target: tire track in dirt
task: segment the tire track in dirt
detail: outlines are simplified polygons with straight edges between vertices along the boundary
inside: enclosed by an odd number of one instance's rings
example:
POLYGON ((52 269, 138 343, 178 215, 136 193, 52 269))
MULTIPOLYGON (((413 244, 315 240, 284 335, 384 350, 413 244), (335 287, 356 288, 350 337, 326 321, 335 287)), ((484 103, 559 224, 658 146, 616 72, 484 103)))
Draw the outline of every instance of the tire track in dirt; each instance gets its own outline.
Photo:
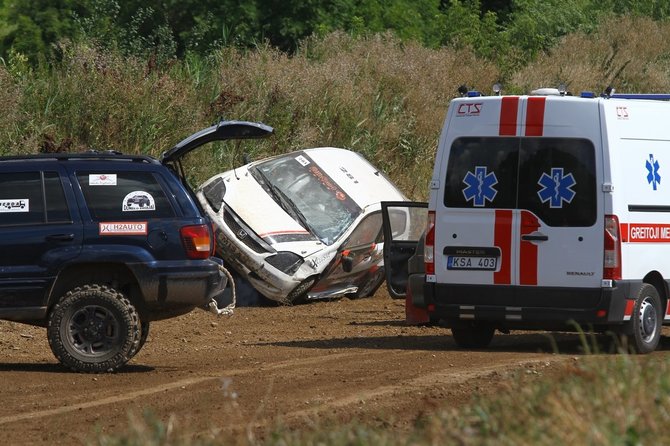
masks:
MULTIPOLYGON (((366 352, 334 353, 309 357, 301 359, 291 359, 262 365, 258 367, 223 370, 215 375, 212 374, 178 380, 144 389, 88 402, 81 402, 57 408, 33 411, 0 417, 0 425, 21 421, 59 415, 80 410, 125 402, 139 398, 202 383, 211 380, 219 379, 223 376, 237 376, 255 373, 262 371, 278 370, 287 368, 307 366, 354 358, 359 356, 382 355, 387 352, 366 352)), ((411 352, 401 352, 401 354, 411 354, 411 352)))
MULTIPOLYGON (((558 357, 552 353, 538 358, 522 360, 518 358, 512 358, 508 360, 498 361, 491 365, 481 366, 474 370, 452 369, 422 374, 411 379, 402 381, 392 385, 380 386, 366 390, 358 390, 345 396, 323 403, 315 407, 288 412, 281 415, 281 422, 290 423, 294 421, 306 421, 311 422, 317 415, 357 404, 363 401, 395 395, 415 393, 431 387, 462 384, 475 379, 485 378, 496 372, 504 371, 512 369, 521 369, 530 365, 551 363, 555 364, 566 361, 569 357, 558 357)), ((273 417, 249 423, 244 426, 230 426, 219 429, 221 431, 248 431, 266 427, 270 424, 278 422, 273 417)), ((209 433, 204 431, 199 434, 209 433)))

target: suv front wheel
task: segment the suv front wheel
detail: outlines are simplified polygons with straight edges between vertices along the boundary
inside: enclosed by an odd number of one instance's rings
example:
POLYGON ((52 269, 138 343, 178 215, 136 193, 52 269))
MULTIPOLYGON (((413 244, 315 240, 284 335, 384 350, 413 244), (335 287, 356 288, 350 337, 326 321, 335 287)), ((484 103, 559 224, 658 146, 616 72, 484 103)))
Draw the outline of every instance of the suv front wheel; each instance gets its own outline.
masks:
POLYGON ((132 358, 139 350, 142 330, 139 315, 133 304, 121 293, 114 289, 104 285, 95 284, 78 287, 65 294, 49 315, 47 334, 50 346, 57 359, 74 371, 98 373, 116 370, 132 358))

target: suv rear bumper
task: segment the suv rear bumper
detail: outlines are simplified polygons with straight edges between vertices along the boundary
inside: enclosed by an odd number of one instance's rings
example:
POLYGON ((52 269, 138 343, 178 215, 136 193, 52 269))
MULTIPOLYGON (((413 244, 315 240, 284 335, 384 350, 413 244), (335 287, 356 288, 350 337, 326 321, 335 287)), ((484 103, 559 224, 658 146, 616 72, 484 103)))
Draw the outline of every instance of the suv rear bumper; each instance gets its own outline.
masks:
POLYGON ((575 288, 445 284, 426 283, 424 275, 416 275, 410 281, 412 300, 410 304, 416 307, 427 309, 431 320, 443 320, 449 327, 474 321, 484 321, 492 323, 501 328, 528 329, 544 328, 549 329, 558 327, 575 329, 574 324, 598 326, 611 326, 624 323, 631 318, 626 312, 628 301, 634 300, 638 289, 642 285, 642 281, 617 281, 613 288, 575 288))
POLYGON ((216 257, 205 260, 179 261, 167 261, 144 263, 134 263, 128 265, 136 278, 146 303, 151 307, 152 303, 190 305, 195 307, 206 305, 223 292, 227 284, 227 278, 220 268, 224 262, 216 257))

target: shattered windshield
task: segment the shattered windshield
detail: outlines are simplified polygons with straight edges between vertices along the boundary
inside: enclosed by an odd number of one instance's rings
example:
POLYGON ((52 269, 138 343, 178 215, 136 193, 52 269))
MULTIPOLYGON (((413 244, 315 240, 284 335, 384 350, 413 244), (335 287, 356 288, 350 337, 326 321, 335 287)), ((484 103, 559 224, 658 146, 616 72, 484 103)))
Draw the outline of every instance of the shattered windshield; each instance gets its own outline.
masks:
POLYGON ((286 212, 290 215, 327 245, 334 243, 351 224, 362 211, 329 176, 304 153, 294 153, 289 155, 264 162, 250 169, 251 173, 258 182, 264 185, 270 194, 286 212))

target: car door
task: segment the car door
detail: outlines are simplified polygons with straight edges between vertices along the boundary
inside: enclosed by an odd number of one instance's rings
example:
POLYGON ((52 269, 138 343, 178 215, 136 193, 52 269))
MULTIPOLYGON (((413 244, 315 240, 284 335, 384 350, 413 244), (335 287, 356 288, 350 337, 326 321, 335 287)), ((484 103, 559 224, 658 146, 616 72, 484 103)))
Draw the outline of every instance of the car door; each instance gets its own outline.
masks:
POLYGON ((75 200, 67 179, 60 167, 43 165, 30 169, 19 170, 0 167, 0 308, 44 306, 46 293, 63 264, 79 255, 82 243, 82 225, 74 204, 75 200))
POLYGON ((426 226, 428 202, 414 202, 400 201, 398 202, 381 202, 384 240, 383 253, 387 287, 389 294, 395 298, 401 298, 406 296, 409 273, 421 273, 423 269, 422 252, 417 252, 417 248, 426 226))
POLYGON ((362 218, 339 248, 330 268, 324 272, 323 278, 318 284, 319 289, 336 285, 349 286, 354 286, 359 283, 359 279, 363 278, 368 274, 375 273, 382 259, 382 250, 381 246, 382 236, 382 220, 380 212, 374 212, 362 218))

